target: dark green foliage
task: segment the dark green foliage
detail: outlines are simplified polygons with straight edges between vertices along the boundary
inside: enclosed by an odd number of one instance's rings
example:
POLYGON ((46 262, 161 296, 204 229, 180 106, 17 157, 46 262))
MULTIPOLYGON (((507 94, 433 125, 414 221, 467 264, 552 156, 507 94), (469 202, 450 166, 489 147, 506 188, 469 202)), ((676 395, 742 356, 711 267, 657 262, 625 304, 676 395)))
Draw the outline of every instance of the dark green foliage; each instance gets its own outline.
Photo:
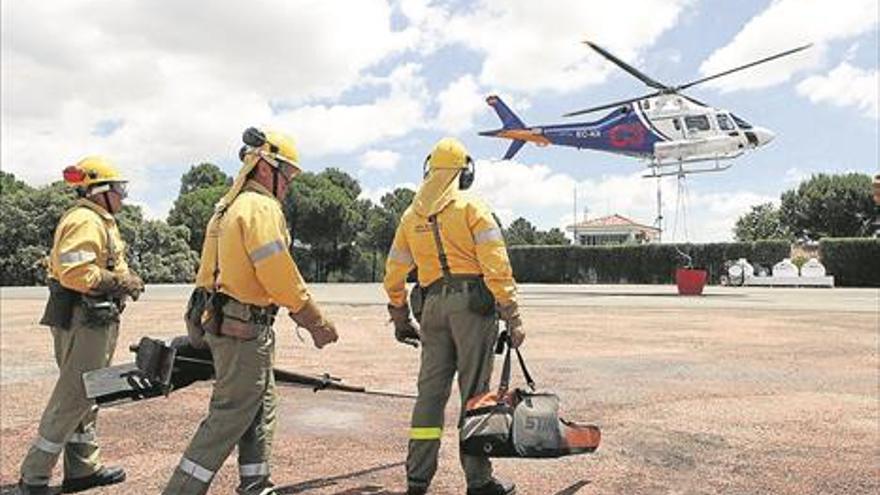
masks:
POLYGON ((788 239, 791 237, 787 229, 783 224, 779 209, 771 203, 766 203, 758 205, 752 206, 749 212, 738 219, 734 227, 735 240, 746 242, 768 239, 788 239))
POLYGON ((216 185, 194 190, 181 195, 176 199, 168 217, 168 224, 174 226, 182 226, 187 228, 190 233, 189 237, 189 248, 200 254, 204 240, 204 235, 207 224, 214 211, 214 206, 228 189, 227 185, 216 185))
POLYGON ((818 240, 825 237, 861 237, 870 235, 875 206, 872 199, 872 189, 870 176, 861 172, 836 175, 818 174, 803 182, 796 188, 783 193, 780 210, 781 220, 796 237, 814 240, 818 240))
POLYGON ((553 228, 548 231, 540 231, 525 218, 519 217, 510 224, 504 231, 505 240, 508 246, 523 245, 567 245, 571 242, 566 238, 564 233, 559 228, 553 228))
POLYGON ((209 163, 203 163, 192 167, 181 178, 181 185, 179 194, 184 195, 200 189, 206 189, 223 186, 228 187, 231 183, 231 178, 226 175, 220 168, 213 164, 209 163))
MULTIPOLYGON (((75 196, 74 192, 61 181, 41 188, 20 187, 0 196, 0 209, 3 213, 0 223, 0 286, 45 284, 46 269, 45 260, 51 249, 55 229, 63 213, 74 204, 75 196)), ((187 282, 192 280, 197 266, 197 255, 188 248, 189 231, 184 227, 170 227, 162 221, 145 221, 141 209, 135 206, 126 205, 116 217, 120 232, 127 245, 127 259, 131 267, 149 283, 168 282, 187 282)), ((10 174, 3 178, 5 184, 15 184, 17 180, 10 174)))
POLYGON ((330 168, 318 174, 304 173, 293 182, 284 201, 284 211, 294 239, 309 247, 310 266, 299 265, 306 272, 307 278, 317 281, 326 281, 331 272, 348 270, 354 256, 356 235, 365 228, 365 203, 357 199, 361 189, 355 180, 343 172, 336 169, 330 168))
POLYGON ((0 285, 32 285, 43 282, 45 277, 42 260, 51 250, 55 227, 64 212, 73 204, 76 195, 62 181, 36 189, 27 186, 19 187, 14 184, 22 184, 9 173, 3 177, 4 188, 9 187, 9 192, 4 191, 0 199, 0 209, 2 216, 0 223, 0 285))
POLYGON ((752 243, 674 244, 653 244, 625 246, 513 246, 509 250, 515 276, 519 282, 550 283, 629 283, 648 284, 673 283, 675 269, 684 265, 679 250, 692 256, 694 267, 708 270, 710 282, 717 283, 724 272, 724 261, 744 257, 757 264, 771 265, 789 256, 790 248, 788 241, 764 241, 752 243))
POLYGON ((820 256, 828 274, 835 276, 835 286, 859 286, 880 287, 880 239, 874 238, 828 238, 820 241, 820 256))

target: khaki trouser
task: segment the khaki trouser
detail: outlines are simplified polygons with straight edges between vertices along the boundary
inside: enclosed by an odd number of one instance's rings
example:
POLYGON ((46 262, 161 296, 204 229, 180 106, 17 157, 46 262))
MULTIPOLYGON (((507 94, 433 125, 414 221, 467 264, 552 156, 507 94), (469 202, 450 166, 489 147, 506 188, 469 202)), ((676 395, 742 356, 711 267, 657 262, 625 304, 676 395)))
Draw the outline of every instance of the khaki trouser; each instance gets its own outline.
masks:
POLYGON ((21 477, 28 485, 47 485, 59 456, 64 453, 63 469, 65 479, 85 477, 101 469, 100 452, 95 436, 95 425, 97 414, 97 407, 93 401, 87 399, 82 374, 109 365, 115 350, 118 334, 118 322, 95 327, 86 321, 82 306, 78 305, 74 308, 70 329, 51 328, 56 362, 59 368, 59 376, 40 422, 37 439, 28 451, 21 468, 21 477))
MULTIPOLYGON (((407 463, 408 485, 416 487, 428 487, 436 471, 444 418, 444 410, 449 397, 453 378, 457 372, 462 405, 458 426, 461 427, 466 400, 471 397, 489 390, 497 331, 497 323, 494 316, 480 315, 468 310, 468 295, 462 291, 429 295, 425 302, 421 323, 422 354, 418 383, 418 397, 413 411, 407 463)), ((492 479, 492 467, 489 459, 461 454, 460 459, 469 488, 480 487, 492 479)))
POLYGON ((261 325, 254 339, 246 340, 225 336, 206 335, 206 340, 212 352, 216 378, 208 415, 200 425, 163 493, 169 495, 206 494, 212 478, 236 445, 238 446, 238 460, 241 482, 237 493, 248 494, 262 493, 269 484, 269 461, 276 420, 277 397, 273 372, 275 337, 272 327, 261 325))

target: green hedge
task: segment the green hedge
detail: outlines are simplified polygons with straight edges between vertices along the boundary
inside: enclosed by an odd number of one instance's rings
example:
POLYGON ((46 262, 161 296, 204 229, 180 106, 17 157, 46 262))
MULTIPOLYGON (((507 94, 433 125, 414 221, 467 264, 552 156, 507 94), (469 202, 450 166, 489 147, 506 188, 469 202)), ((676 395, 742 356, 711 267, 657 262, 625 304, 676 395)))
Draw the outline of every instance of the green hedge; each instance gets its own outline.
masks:
POLYGON ((826 268, 827 273, 835 277, 835 286, 861 286, 880 287, 880 239, 868 238, 828 238, 820 240, 820 252, 821 260, 826 268))
POLYGON ((752 242, 697 244, 654 244, 625 246, 511 246, 509 252, 515 276, 519 282, 543 283, 615 283, 660 284, 674 283, 674 270, 683 264, 678 250, 692 256, 694 267, 708 270, 710 283, 718 283, 720 276, 725 273, 723 264, 728 260, 746 258, 753 264, 770 266, 790 255, 790 244, 786 241, 760 241, 752 242))

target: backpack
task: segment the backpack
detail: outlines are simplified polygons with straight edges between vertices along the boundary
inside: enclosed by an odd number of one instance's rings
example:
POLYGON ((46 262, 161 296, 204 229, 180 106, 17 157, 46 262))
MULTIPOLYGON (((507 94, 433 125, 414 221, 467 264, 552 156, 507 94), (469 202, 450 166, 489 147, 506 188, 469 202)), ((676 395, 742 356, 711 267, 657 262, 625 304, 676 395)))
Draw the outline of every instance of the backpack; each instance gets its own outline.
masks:
POLYGON ((559 397, 551 392, 537 392, 519 349, 512 350, 508 343, 498 390, 478 395, 468 400, 460 438, 461 450, 466 454, 485 457, 553 458, 594 452, 599 445, 601 434, 598 426, 567 421, 559 417, 559 397), (515 351, 529 389, 510 389, 512 351, 515 351))

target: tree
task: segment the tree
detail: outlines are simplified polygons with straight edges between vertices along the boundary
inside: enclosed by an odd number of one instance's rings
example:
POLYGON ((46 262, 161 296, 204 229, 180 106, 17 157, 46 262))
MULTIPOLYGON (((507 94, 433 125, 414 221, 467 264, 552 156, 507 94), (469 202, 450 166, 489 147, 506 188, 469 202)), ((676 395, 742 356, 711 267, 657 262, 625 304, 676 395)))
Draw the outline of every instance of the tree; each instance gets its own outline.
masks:
POLYGON ((0 211, 4 212, 0 220, 0 285, 31 285, 45 281, 45 258, 51 250, 55 228, 63 213, 73 204, 75 197, 73 190, 62 182, 58 182, 35 189, 25 185, 19 181, 11 174, 3 174, 3 193, 0 197, 0 211))
POLYGON ((182 226, 188 229, 189 248, 200 253, 204 239, 205 230, 208 222, 214 211, 215 205, 228 189, 227 185, 217 185, 194 190, 188 193, 180 195, 175 201, 166 221, 172 226, 182 226))
POLYGON ((190 232, 185 226, 171 226, 160 220, 144 220, 140 206, 124 205, 122 209, 116 216, 121 235, 126 243, 126 257, 131 269, 137 273, 148 283, 187 283, 193 280, 198 267, 198 255, 188 244, 190 232))
POLYGON ((559 229, 554 227, 548 231, 539 231, 537 238, 537 244, 548 245, 569 245, 571 241, 566 237, 564 232, 559 229))
POLYGON ((365 213, 365 228, 360 237, 358 243, 370 250, 370 273, 369 280, 374 281, 383 274, 384 258, 390 249, 398 225, 403 214, 412 202, 415 192, 407 188, 397 188, 393 192, 387 193, 380 198, 380 205, 374 205, 370 203, 365 213))
POLYGON ((736 241, 753 241, 773 239, 784 239, 790 236, 782 222, 779 209, 771 203, 763 203, 763 204, 752 206, 749 212, 737 219, 734 229, 734 233, 736 241))
POLYGON ((391 246, 398 225, 403 214, 412 202, 416 192, 406 188, 397 188, 393 192, 387 193, 381 198, 379 206, 372 206, 368 213, 366 231, 369 246, 382 253, 387 253, 391 246))
POLYGON ((336 270, 345 270, 352 260, 356 235, 364 229, 363 204, 356 199, 361 190, 356 181, 346 174, 336 169, 329 169, 318 174, 304 173, 293 182, 284 201, 284 210, 293 238, 308 245, 311 260, 314 264, 314 278, 319 281, 326 281, 330 272, 336 270))
POLYGON ((174 226, 185 226, 189 231, 189 247, 196 252, 201 252, 206 226, 214 210, 214 206, 228 189, 231 184, 232 180, 214 164, 208 163, 203 163, 193 167, 181 177, 180 193, 169 213, 167 224, 174 226))
POLYGON ((193 167, 181 177, 180 195, 184 195, 200 189, 205 189, 220 186, 227 186, 231 185, 231 178, 226 175, 220 168, 213 164, 209 163, 202 163, 193 167))
POLYGON ((519 217, 510 224, 505 233, 505 238, 507 245, 532 245, 537 244, 538 234, 537 230, 529 221, 522 217, 519 217))
POLYGON ((28 189, 32 190, 32 188, 21 181, 15 178, 14 174, 0 170, 0 194, 11 194, 24 189, 28 189))
POLYGON ((869 175, 860 173, 848 173, 837 175, 817 174, 799 184, 798 188, 783 192, 780 210, 781 223, 798 238, 816 240, 826 237, 859 237, 869 235, 874 206, 871 197, 871 179, 869 175))

